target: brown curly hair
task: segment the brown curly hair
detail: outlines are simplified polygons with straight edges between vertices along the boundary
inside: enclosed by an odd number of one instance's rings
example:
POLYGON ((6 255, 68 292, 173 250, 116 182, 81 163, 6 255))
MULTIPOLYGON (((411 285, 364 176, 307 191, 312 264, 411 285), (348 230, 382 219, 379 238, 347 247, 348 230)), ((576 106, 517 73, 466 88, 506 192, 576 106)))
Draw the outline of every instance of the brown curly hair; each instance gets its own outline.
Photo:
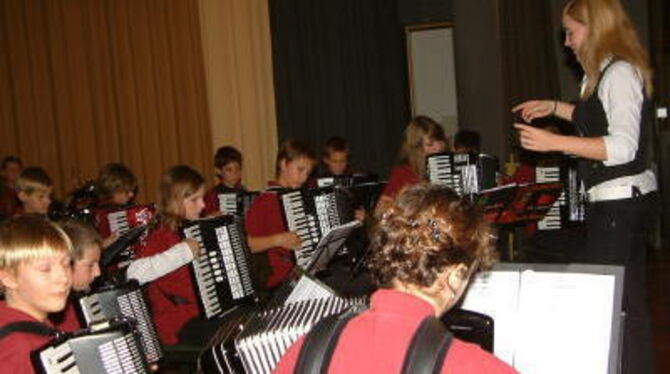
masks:
POLYGON ((394 281, 424 287, 430 287, 447 266, 465 264, 469 269, 476 261, 480 269, 490 267, 495 261, 492 232, 479 207, 466 199, 462 199, 452 190, 443 186, 419 184, 404 189, 398 196, 390 209, 386 212, 373 230, 371 249, 371 258, 368 264, 372 277, 380 287, 391 288, 394 281))

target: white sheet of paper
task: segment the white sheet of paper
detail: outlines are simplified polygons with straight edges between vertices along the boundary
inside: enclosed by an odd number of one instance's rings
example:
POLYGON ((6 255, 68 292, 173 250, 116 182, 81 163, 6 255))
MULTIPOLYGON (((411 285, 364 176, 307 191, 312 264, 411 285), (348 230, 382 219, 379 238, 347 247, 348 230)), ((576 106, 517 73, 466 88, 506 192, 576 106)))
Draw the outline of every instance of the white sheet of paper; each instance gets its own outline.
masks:
POLYGON ((593 374, 607 373, 612 321, 612 314, 614 295, 614 276, 607 275, 546 272, 537 272, 528 270, 521 273, 521 288, 519 296, 519 327, 514 367, 521 372, 530 374, 575 373, 593 374))
POLYGON ((481 273, 476 276, 464 297, 463 308, 491 316, 494 320, 494 352, 497 357, 508 363, 524 374, 580 373, 596 374, 607 373, 610 346, 615 283, 615 277, 611 275, 576 273, 540 272, 528 270, 522 272, 514 271, 494 271, 481 273))
POLYGON ((520 275, 519 271, 493 271, 478 273, 473 279, 470 286, 465 295, 462 308, 486 314, 494 319, 494 352, 497 357, 510 364, 514 364, 515 341, 517 328, 518 298, 520 275))

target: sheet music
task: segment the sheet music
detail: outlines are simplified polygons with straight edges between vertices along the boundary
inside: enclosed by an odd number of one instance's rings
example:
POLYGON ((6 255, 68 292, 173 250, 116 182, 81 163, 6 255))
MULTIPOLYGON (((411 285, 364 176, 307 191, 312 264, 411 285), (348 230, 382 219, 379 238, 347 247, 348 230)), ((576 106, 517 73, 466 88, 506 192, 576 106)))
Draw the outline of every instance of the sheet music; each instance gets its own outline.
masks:
POLYGON ((494 352, 497 357, 510 364, 514 362, 517 326, 520 275, 519 271, 490 271, 477 274, 473 279, 470 286, 465 295, 462 308, 467 310, 476 311, 488 315, 494 319, 494 352))
POLYGON ((475 277, 464 298, 463 308, 489 315, 494 319, 494 354, 525 374, 579 373, 594 374, 611 372, 609 357, 611 344, 617 340, 612 338, 613 319, 615 303, 615 276, 606 274, 519 270, 482 272, 475 277))
POLYGON ((321 299, 335 296, 334 292, 321 283, 307 276, 302 275, 285 302, 285 304, 294 303, 300 301, 314 299, 321 299))
POLYGON ((607 373, 611 329, 614 292, 614 277, 609 275, 541 272, 527 270, 521 274, 521 285, 519 311, 518 341, 514 365, 516 369, 523 373, 582 373, 586 374, 607 373))

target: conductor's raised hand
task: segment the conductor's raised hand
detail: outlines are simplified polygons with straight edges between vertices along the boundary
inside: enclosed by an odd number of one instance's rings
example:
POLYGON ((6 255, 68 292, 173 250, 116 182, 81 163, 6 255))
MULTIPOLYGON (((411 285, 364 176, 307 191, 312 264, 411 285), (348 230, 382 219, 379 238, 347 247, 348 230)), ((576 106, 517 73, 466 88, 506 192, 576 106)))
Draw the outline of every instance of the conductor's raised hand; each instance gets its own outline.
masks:
POLYGON ((560 150, 557 148, 559 136, 546 130, 523 124, 516 123, 514 126, 519 132, 519 136, 521 145, 524 149, 537 152, 547 152, 560 150))
POLYGON ((526 122, 529 123, 536 118, 540 118, 555 114, 557 102, 549 100, 530 100, 522 103, 516 106, 512 110, 512 112, 519 112, 520 117, 526 122))

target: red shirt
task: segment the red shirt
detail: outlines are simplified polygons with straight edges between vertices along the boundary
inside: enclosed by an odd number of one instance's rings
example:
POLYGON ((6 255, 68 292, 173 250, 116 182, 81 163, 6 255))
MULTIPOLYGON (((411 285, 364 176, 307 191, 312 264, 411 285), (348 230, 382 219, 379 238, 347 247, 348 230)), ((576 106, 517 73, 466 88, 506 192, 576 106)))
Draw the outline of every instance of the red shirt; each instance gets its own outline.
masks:
MULTIPOLYGON (((379 290, 372 295, 370 309, 350 321, 343 331, 334 352, 328 373, 400 373, 408 346, 416 330, 425 317, 434 314, 434 308, 426 302, 409 294, 392 290, 379 290)), ((441 373, 476 374, 511 374, 517 371, 476 345, 454 339, 447 354, 441 373)), ((274 373, 293 373, 303 342, 302 337, 289 349, 275 369, 274 373)))
MULTIPOLYGON (((275 192, 267 191, 260 194, 254 201, 247 212, 245 219, 245 228, 248 235, 262 237, 281 233, 287 231, 282 214, 280 202, 275 192)), ((271 272, 267 280, 266 285, 269 289, 277 286, 287 278, 294 266, 293 255, 291 251, 281 247, 273 247, 264 252, 256 254, 256 256, 266 256, 270 267, 271 272)))
POLYGON ((53 314, 49 315, 49 320, 58 330, 66 332, 72 332, 80 330, 82 327, 74 306, 75 301, 70 298, 68 298, 65 310, 58 313, 53 314))
POLYGON ((396 165, 392 170, 389 177, 388 182, 382 193, 382 195, 388 196, 394 198, 399 192, 403 187, 420 183, 421 179, 416 174, 408 165, 396 165))
MULTIPOLYGON (((147 293, 152 310, 154 320, 158 334, 162 343, 168 345, 178 344, 178 333, 187 322, 200 314, 190 272, 187 266, 183 266, 175 271, 160 278, 148 284, 147 293)), ((178 233, 161 224, 150 232, 145 245, 141 246, 137 254, 138 258, 151 256, 165 251, 182 240, 178 233)))
MULTIPOLYGON (((0 373, 35 373, 30 357, 30 352, 42 346, 51 340, 51 337, 47 337, 29 333, 16 332, 0 339, 0 373)), ((5 301, 0 301, 0 326, 5 326, 11 323, 22 321, 40 322, 31 316, 19 310, 7 306, 5 301)), ((47 321, 45 324, 50 325, 47 321)))

